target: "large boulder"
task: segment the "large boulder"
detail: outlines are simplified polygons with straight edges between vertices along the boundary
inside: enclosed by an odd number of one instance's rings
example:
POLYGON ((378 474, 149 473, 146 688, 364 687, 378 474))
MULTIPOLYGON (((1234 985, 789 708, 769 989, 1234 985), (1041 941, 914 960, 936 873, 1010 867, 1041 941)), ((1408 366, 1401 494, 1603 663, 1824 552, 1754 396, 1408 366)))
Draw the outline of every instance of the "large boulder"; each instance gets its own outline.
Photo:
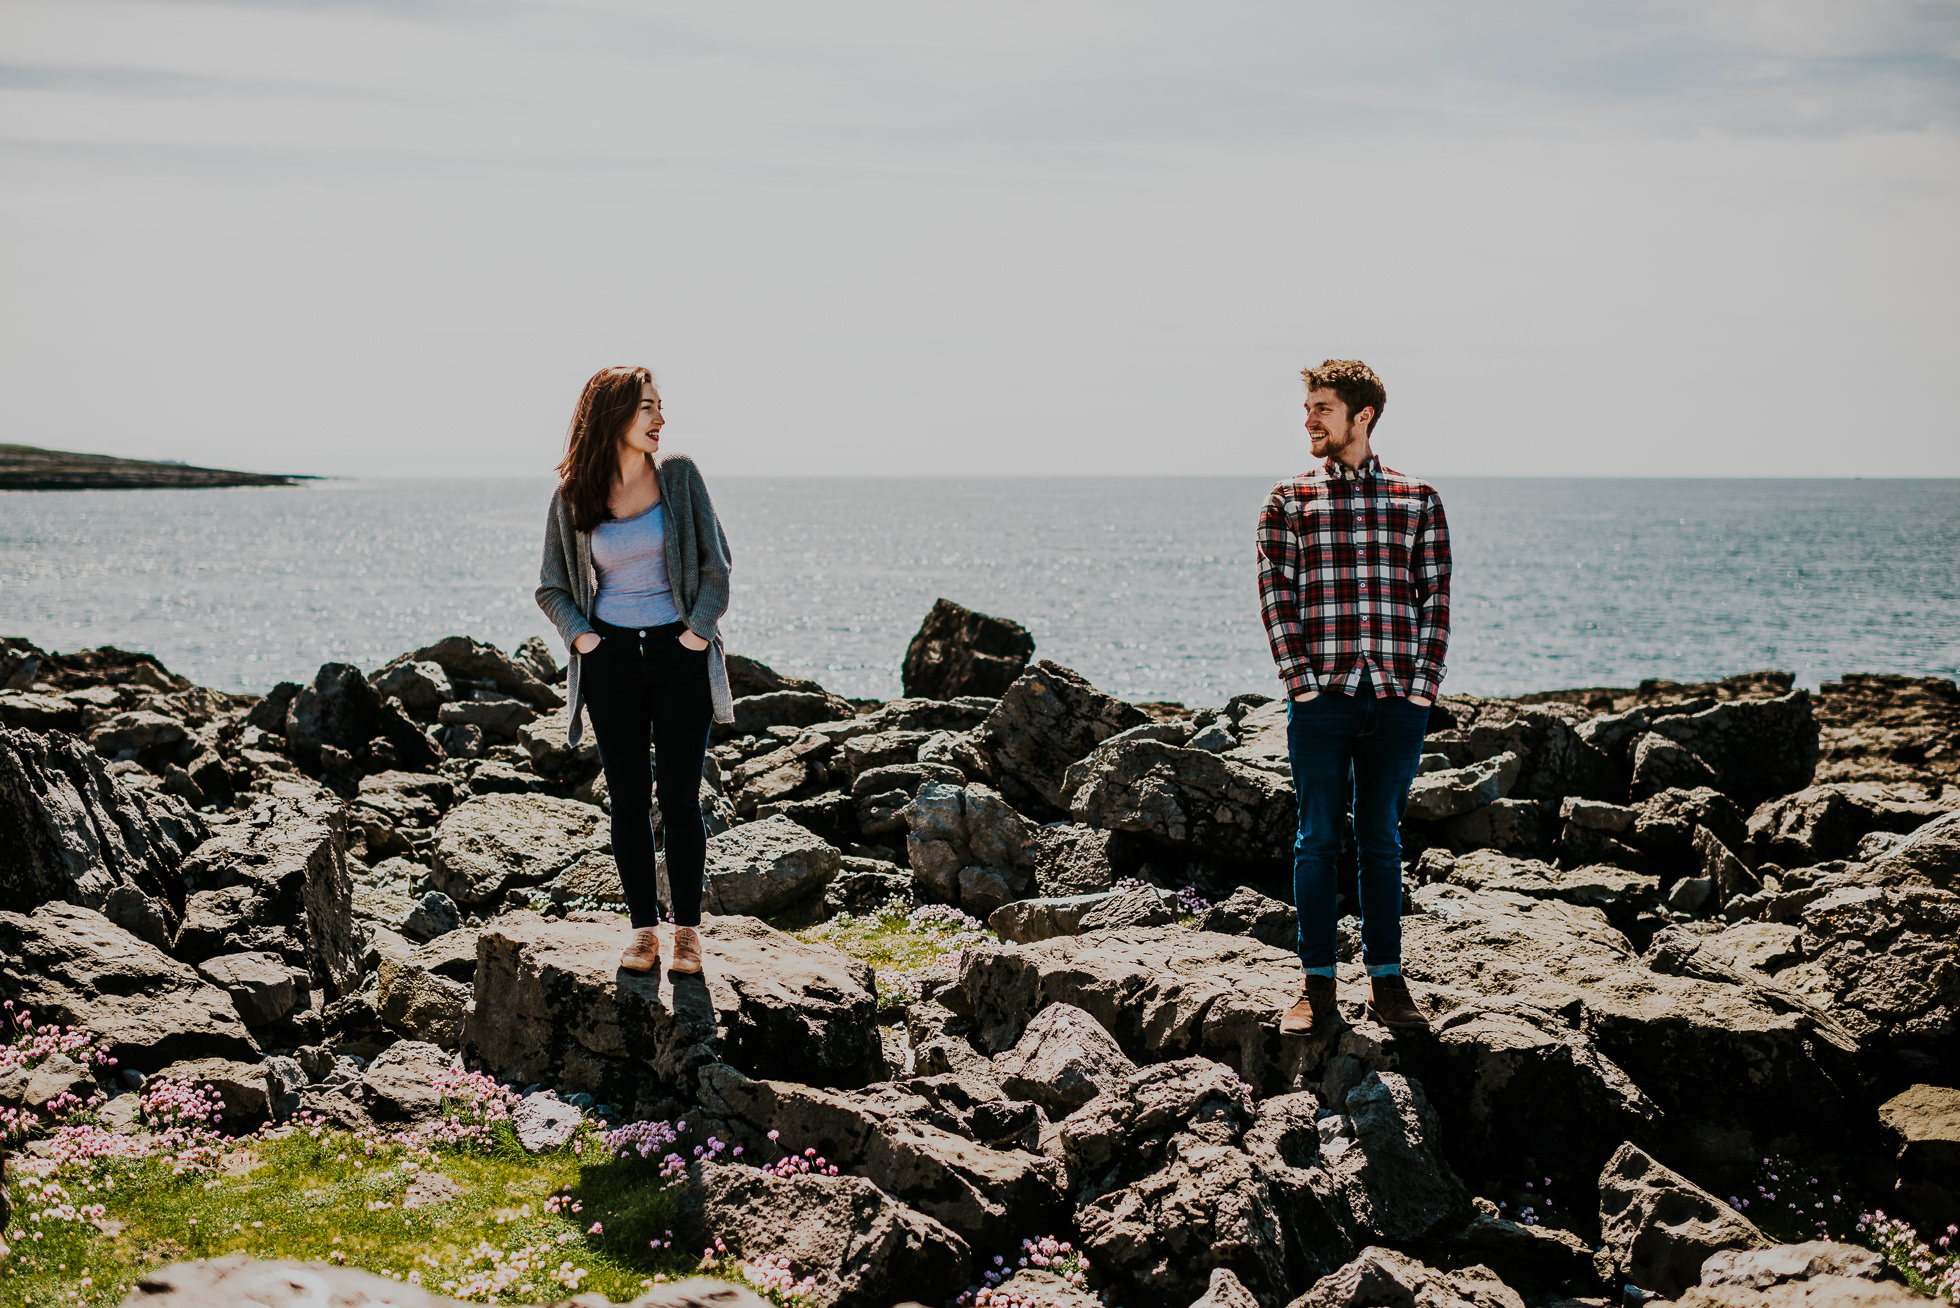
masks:
POLYGON ((1014 1048, 1037 1013, 1051 1003, 1066 1003, 1087 1013, 1110 1034, 1129 1059, 1142 1065, 1200 1055, 1225 1064, 1251 1084, 1271 1094, 1289 1088, 1298 1073, 1297 1056, 1281 1047, 1276 1016, 1298 995, 1300 967, 1297 955, 1240 937, 1163 926, 1050 938, 1026 945, 973 945, 961 953, 960 991, 975 1024, 975 1043, 991 1054, 1014 1048))
POLYGON ((1039 894, 1049 897, 1071 897, 1110 891, 1121 874, 1116 867, 1111 847, 1118 838, 1112 831, 1074 823, 1058 823, 1042 827, 1030 841, 1029 850, 1035 866, 1035 886, 1039 894))
POLYGON ((1063 786, 1066 771, 1110 736, 1148 720, 1142 710, 1101 692, 1073 670, 1043 659, 1008 687, 980 730, 1002 777, 1003 793, 1020 808, 1041 808, 1060 815, 1069 809, 1063 786))
POLYGON ((505 695, 521 700, 546 713, 564 705, 564 697, 536 674, 538 670, 531 659, 512 658, 493 646, 459 635, 444 638, 432 645, 402 656, 377 672, 376 683, 388 677, 394 668, 403 664, 432 663, 439 665, 452 680, 486 684, 505 695))
POLYGON ((1913 830, 1905 840, 1893 846, 1871 863, 1870 872, 1880 883, 1907 886, 1923 886, 1949 891, 1960 891, 1960 810, 1931 820, 1913 830))
POLYGON ((1507 752, 1461 767, 1420 774, 1411 783, 1405 817, 1420 821, 1439 821, 1460 816, 1485 807, 1507 797, 1519 776, 1521 765, 1517 754, 1507 752))
POLYGON ((378 738, 387 741, 393 766, 416 770, 434 768, 442 758, 425 733, 393 703, 386 703, 353 664, 331 663, 320 666, 313 681, 292 697, 282 726, 289 753, 308 762, 322 759, 322 751, 328 747, 343 751, 359 763, 367 762, 371 743, 378 738))
POLYGON ((447 1051, 458 1048, 463 1015, 471 996, 470 986, 436 973, 412 961, 383 956, 377 967, 377 1013, 386 1026, 410 1039, 421 1040, 447 1051))
POLYGON ((1599 1178, 1600 1226, 1603 1245, 1596 1257, 1601 1274, 1669 1299, 1700 1282, 1703 1263, 1716 1251, 1766 1249, 1773 1243, 1741 1214, 1629 1142, 1614 1154, 1599 1178))
POLYGON ((817 1308, 891 1303, 904 1300, 950 1301, 965 1285, 972 1253, 966 1241, 942 1224, 902 1203, 860 1176, 805 1173, 783 1176, 744 1164, 701 1163, 699 1209, 690 1236, 719 1241, 732 1256, 753 1262, 786 1257, 794 1278, 813 1277, 814 1284, 800 1297, 817 1308))
MULTIPOLYGON (((1570 1096, 1549 1112, 1539 1103, 1538 1127, 1498 1104, 1492 1128, 1547 1164, 1571 1168, 1596 1162, 1600 1127, 1581 1120, 1582 1104, 1624 1103, 1626 1113, 1645 1113, 1613 1083, 1623 1074, 1664 1117, 1677 1147, 1694 1150, 1709 1164, 1741 1164, 1753 1146, 1787 1136, 1822 1145, 1855 1121, 1859 1042, 1843 1023, 1769 978, 1735 969, 1701 946, 1705 938, 1680 930, 1663 932, 1641 957, 1599 910, 1497 890, 1467 891, 1448 885, 1427 885, 1411 895, 1419 913, 1404 919, 1404 973, 1448 1003, 1503 1000, 1511 1014, 1534 1013, 1533 1025, 1583 1039, 1588 1055, 1570 1064, 1573 1074, 1595 1065, 1605 1079, 1590 1096, 1570 1096), (1592 1142, 1546 1159, 1532 1132, 1592 1142)), ((1455 1134, 1456 1087, 1440 1098, 1446 1126, 1455 1134)))
POLYGON ((473 1004, 463 1019, 464 1051, 474 1064, 520 1083, 540 1082, 592 1093, 604 1101, 625 1105, 691 1086, 698 1068, 719 1060, 758 1077, 783 1076, 823 1085, 863 1085, 876 1039, 876 1000, 867 966, 825 946, 803 943, 750 917, 704 917, 701 929, 707 966, 698 978, 621 972, 617 963, 628 936, 624 919, 582 914, 555 922, 522 910, 499 918, 479 936, 473 1004))
POLYGON ((197 972, 227 992, 239 1014, 248 1027, 263 1027, 279 1021, 291 1012, 299 995, 292 970, 276 955, 260 952, 244 952, 208 958, 197 966, 197 972))
POLYGON ((1386 1247, 1371 1246, 1362 1250, 1353 1261, 1321 1278, 1305 1294, 1294 1300, 1287 1308, 1380 1308, 1387 1305, 1412 1308, 1524 1308, 1525 1300, 1488 1268, 1476 1263, 1450 1272, 1433 1268, 1408 1255, 1386 1247))
POLYGON ((432 885, 463 906, 500 902, 509 889, 542 886, 588 853, 607 853, 611 847, 607 814, 591 805, 544 795, 493 794, 474 797, 451 810, 440 822, 430 875, 432 885))
POLYGON ((787 817, 777 816, 732 828, 708 840, 703 904, 714 913, 766 917, 821 894, 842 868, 842 852, 787 817))
POLYGON ((586 780, 598 771, 600 764, 595 734, 589 729, 589 718, 579 746, 573 748, 568 741, 571 719, 569 708, 559 708, 518 728, 518 743, 525 751, 536 774, 548 781, 573 784, 586 780))
POLYGON ((1106 745, 1067 769, 1061 794, 1077 822, 1142 835, 1178 850, 1249 860, 1272 860, 1286 857, 1291 850, 1297 821, 1291 785, 1286 779, 1209 752, 1134 737, 1106 745))
POLYGON ((1258 1103, 1230 1070, 1201 1057, 1141 1069, 1067 1118, 1058 1131, 1077 1191, 1076 1225, 1095 1269, 1122 1303, 1183 1308, 1207 1292, 1214 1269, 1225 1268, 1262 1302, 1273 1303, 1336 1266, 1355 1246, 1327 1211, 1335 1188, 1320 1158, 1314 1095, 1284 1094, 1258 1103))
POLYGON ((1802 960, 1777 973, 1775 981, 1814 999, 1876 1055, 1914 1077, 1960 1075, 1960 893, 1921 887, 1860 884, 1859 879, 1827 888, 1801 909, 1796 945, 1802 960))
POLYGON ((960 696, 998 697, 1022 675, 1036 647, 1030 634, 1017 623, 976 612, 940 597, 909 644, 901 668, 904 695, 949 701, 960 696))
POLYGON ((1960 777, 1960 687, 1950 678, 1920 678, 1881 674, 1849 674, 1838 680, 1821 683, 1816 711, 1820 726, 1819 781, 1950 782, 1960 777))
POLYGON ((1894 1191, 1885 1205, 1887 1211, 1903 1216, 1923 1230, 1934 1230, 1952 1214, 1960 1213, 1960 1088, 1917 1083, 1885 1102, 1878 1113, 1887 1143, 1892 1147, 1897 1175, 1894 1191))
POLYGON ((1743 699, 1718 703, 1698 713, 1656 718, 1648 730, 1679 745, 1708 767, 1714 778, 1710 784, 1750 809, 1771 797, 1800 790, 1811 784, 1818 760, 1818 729, 1809 692, 1798 689, 1776 699, 1743 699))
POLYGON ((1027 1025, 1016 1044, 993 1060, 993 1071, 1003 1090, 1013 1097, 1041 1103, 1058 1120, 1100 1094, 1121 1084, 1137 1068, 1104 1029, 1089 1014, 1066 1003, 1054 1003, 1041 1010, 1027 1025))
POLYGON ((697 1091, 711 1131, 761 1160, 782 1151, 801 1156, 809 1149, 982 1245, 1002 1247, 1031 1225, 1048 1225, 1066 1217, 1067 1197, 1062 1168, 1057 1161, 1020 1147, 998 1148, 976 1139, 975 1120, 1008 1107, 997 1091, 977 1080, 951 1087, 957 1075, 873 1087, 884 1094, 826 1091, 788 1080, 747 1078, 731 1067, 703 1068, 697 1091), (964 1117, 932 1111, 925 1096, 937 1090, 993 1096, 964 1117))
POLYGON ((928 782, 901 812, 908 824, 907 857, 919 885, 936 901, 959 904, 981 918, 1008 901, 1023 896, 1032 884, 1034 860, 1029 848, 1036 829, 990 788, 976 784, 964 786, 928 782))
POLYGON ((148 1072, 180 1059, 211 1057, 257 1060, 260 1052, 226 992, 204 981, 193 969, 132 936, 92 909, 52 902, 27 915, 0 911, 0 987, 41 1024, 86 1027, 102 1040, 122 1066, 148 1072))
POLYGON ((183 866, 191 906, 175 947, 178 956, 193 960, 275 944, 299 951, 301 962, 331 1001, 362 988, 362 942, 357 934, 345 841, 345 808, 331 792, 300 780, 280 780, 255 800, 248 813, 201 844, 183 866))
POLYGON ((1353 1239, 1404 1245, 1418 1244, 1460 1226, 1469 1214, 1469 1193, 1441 1154, 1441 1122, 1419 1083, 1394 1072, 1373 1071, 1345 1095, 1345 1116, 1318 1125, 1322 1163, 1333 1179, 1337 1219, 1353 1239))
POLYGON ((1241 886, 1223 901, 1208 908, 1198 915, 1195 925, 1199 930, 1247 936, 1265 944, 1281 948, 1295 948, 1298 936, 1298 913, 1293 905, 1264 895, 1248 886, 1241 886))
POLYGON ((25 913, 54 900, 105 911, 118 888, 149 902, 165 926, 165 938, 181 922, 185 893, 181 869, 185 855, 207 835, 203 822, 174 797, 130 791, 106 772, 102 758, 70 735, 6 729, 0 731, 0 885, 0 908, 25 913))
POLYGON ((760 735, 777 726, 809 727, 822 723, 849 721, 855 717, 855 711, 849 702, 827 691, 783 690, 738 698, 734 704, 734 720, 732 724, 716 723, 712 730, 716 739, 760 735))
POLYGON ((1880 1253, 1848 1243, 1821 1240, 1756 1250, 1716 1252, 1703 1263, 1700 1284, 1688 1288, 1677 1302, 1685 1308, 1804 1308, 1809 1305, 1830 1305, 1834 1308, 1925 1308, 1926 1298, 1895 1280, 1897 1273, 1880 1253))
POLYGON ((1747 847, 1754 860, 1773 862, 1787 869, 1854 857, 1863 838, 1875 831, 1908 834, 1945 811, 1942 805, 1904 798, 1877 783, 1827 783, 1763 801, 1747 820, 1747 847))

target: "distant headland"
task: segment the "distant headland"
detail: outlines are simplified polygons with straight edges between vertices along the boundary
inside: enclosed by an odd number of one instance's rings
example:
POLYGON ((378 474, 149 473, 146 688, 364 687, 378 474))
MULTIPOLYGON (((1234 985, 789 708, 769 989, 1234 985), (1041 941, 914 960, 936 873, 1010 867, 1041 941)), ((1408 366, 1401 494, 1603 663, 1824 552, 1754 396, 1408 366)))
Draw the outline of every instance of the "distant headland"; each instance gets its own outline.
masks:
POLYGON ((189 488, 293 485, 312 478, 295 475, 276 475, 206 468, 171 462, 156 462, 101 455, 64 452, 17 444, 0 444, 0 490, 55 490, 189 488))

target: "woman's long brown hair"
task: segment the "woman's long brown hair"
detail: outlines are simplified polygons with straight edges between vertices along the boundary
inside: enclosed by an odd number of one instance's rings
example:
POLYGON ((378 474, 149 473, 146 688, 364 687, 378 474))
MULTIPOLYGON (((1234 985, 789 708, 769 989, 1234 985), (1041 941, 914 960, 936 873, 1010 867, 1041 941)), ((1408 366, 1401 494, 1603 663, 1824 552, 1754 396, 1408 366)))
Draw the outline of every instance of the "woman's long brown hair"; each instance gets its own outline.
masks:
POLYGON ((609 502, 611 487, 618 474, 618 442, 635 415, 643 395, 643 387, 653 381, 650 372, 644 367, 620 366, 600 370, 585 384, 568 431, 566 454, 556 469, 560 477, 560 493, 568 504, 576 531, 589 532, 612 517, 609 502))

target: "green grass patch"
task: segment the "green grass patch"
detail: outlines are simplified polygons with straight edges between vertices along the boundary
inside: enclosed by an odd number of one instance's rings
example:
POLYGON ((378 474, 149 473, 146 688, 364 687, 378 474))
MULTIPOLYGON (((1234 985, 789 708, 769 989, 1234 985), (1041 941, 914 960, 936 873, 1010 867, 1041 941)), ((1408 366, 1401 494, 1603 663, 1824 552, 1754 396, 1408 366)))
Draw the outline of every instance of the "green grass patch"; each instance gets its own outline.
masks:
POLYGON ((826 944, 867 962, 871 966, 881 1007, 899 1006, 919 997, 921 986, 929 979, 953 979, 960 950, 970 945, 995 938, 983 923, 948 906, 938 905, 915 908, 896 898, 871 914, 841 914, 824 923, 792 932, 802 940, 826 944))
POLYGON ((43 1179, 25 1156, 13 1159, 8 1184, 15 1212, 5 1237, 13 1252, 0 1266, 0 1304, 116 1304, 146 1269, 168 1262, 242 1253, 258 1258, 335 1263, 421 1283, 425 1288, 475 1300, 548 1301, 595 1289, 618 1301, 633 1298, 655 1277, 692 1274, 699 1257, 667 1244, 681 1192, 662 1176, 658 1161, 609 1159, 591 1127, 559 1151, 529 1156, 502 1125, 487 1151, 424 1150, 402 1141, 321 1129, 241 1139, 208 1174, 178 1170, 168 1157, 68 1162, 43 1179), (101 1204, 100 1224, 58 1216, 35 1221, 31 1215, 51 1207, 68 1211, 101 1204))

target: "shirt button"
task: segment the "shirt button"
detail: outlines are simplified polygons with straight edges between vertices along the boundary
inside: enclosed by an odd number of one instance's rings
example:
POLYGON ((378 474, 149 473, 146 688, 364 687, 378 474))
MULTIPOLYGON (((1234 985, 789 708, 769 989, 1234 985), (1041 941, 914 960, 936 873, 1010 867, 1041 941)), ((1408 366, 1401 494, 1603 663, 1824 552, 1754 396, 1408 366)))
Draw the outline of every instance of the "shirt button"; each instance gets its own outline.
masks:
POLYGON ((643 638, 647 635, 647 630, 640 630, 638 633, 639 636, 643 638))

